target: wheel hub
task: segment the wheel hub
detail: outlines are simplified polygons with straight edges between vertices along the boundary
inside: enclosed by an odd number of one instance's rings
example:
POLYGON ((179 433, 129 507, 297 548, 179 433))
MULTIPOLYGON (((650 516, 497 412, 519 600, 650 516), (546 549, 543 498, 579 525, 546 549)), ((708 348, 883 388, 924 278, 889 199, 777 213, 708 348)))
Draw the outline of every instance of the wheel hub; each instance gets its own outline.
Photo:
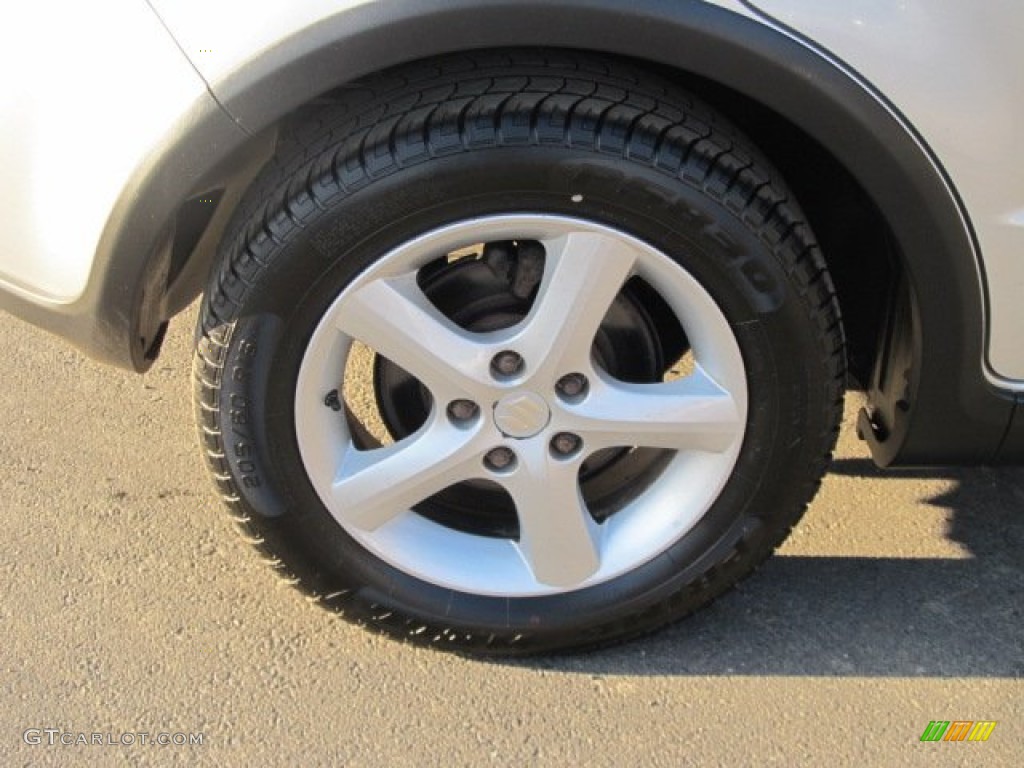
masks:
POLYGON ((517 438, 526 438, 533 437, 546 427, 551 417, 550 408, 542 397, 530 392, 521 392, 504 397, 494 406, 494 417, 496 425, 506 437, 517 438))

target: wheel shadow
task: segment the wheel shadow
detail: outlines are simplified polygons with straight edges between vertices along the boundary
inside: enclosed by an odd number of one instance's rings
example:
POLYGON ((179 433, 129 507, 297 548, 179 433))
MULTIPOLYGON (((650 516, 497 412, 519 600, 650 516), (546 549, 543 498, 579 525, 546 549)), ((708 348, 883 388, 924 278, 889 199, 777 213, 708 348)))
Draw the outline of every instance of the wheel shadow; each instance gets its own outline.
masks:
MULTIPOLYGON (((590 654, 534 660, 529 665, 569 672, 666 675, 904 676, 1021 678, 1024 670, 1024 469, 978 469, 901 472, 899 476, 954 480, 953 490, 927 500, 951 511, 950 538, 964 545, 970 554, 969 559, 775 556, 744 584, 702 612, 648 638, 590 654)), ((884 480, 892 475, 878 471, 867 459, 843 459, 834 463, 832 473, 884 480)))

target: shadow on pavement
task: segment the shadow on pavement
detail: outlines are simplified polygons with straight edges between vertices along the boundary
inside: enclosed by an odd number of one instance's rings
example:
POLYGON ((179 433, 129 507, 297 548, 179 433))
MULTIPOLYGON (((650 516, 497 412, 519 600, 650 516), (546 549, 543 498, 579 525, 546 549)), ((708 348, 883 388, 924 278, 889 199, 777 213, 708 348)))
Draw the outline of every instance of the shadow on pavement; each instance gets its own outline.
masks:
POLYGON ((704 611, 646 639, 591 654, 526 661, 532 667, 596 674, 655 675, 735 675, 1024 678, 1024 468, 931 470, 894 475, 878 471, 869 460, 848 459, 835 462, 831 472, 865 478, 914 477, 955 480, 953 491, 926 500, 951 511, 950 538, 965 545, 970 559, 775 556, 751 579, 704 611))

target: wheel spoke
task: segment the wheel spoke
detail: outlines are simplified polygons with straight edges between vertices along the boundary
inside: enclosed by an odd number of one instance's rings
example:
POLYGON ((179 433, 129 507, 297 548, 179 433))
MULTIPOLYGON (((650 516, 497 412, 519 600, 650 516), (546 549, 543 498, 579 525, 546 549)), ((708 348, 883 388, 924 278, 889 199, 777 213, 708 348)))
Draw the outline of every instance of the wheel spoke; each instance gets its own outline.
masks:
POLYGON ((367 451, 356 450, 352 445, 346 451, 332 486, 332 499, 336 508, 346 521, 364 530, 374 530, 430 496, 453 484, 482 474, 480 451, 474 447, 474 433, 437 422, 404 440, 389 446, 367 451))
POLYGON ((375 280, 356 290, 341 303, 335 321, 337 328, 344 333, 361 341, 420 380, 437 399, 444 400, 476 391, 480 382, 479 370, 486 371, 490 348, 450 321, 434 307, 416 284, 414 275, 410 274, 397 278, 375 280))
POLYGON ((603 378, 594 386, 584 402, 567 408, 566 428, 581 434, 587 451, 616 446, 633 446, 722 453, 730 448, 743 430, 739 409, 734 398, 698 367, 691 376, 671 382, 652 384, 633 384, 603 378))
POLYGON ((598 329, 616 296, 629 277, 637 256, 627 244, 596 233, 576 232, 547 243, 545 271, 532 311, 525 321, 520 344, 522 355, 536 367, 535 372, 543 370, 549 373, 560 368, 579 368, 589 362, 590 350, 598 329))
POLYGON ((579 463, 574 461, 559 461, 551 458, 545 445, 541 444, 519 453, 520 466, 514 475, 501 481, 515 502, 520 525, 520 551, 537 582, 558 587, 577 586, 597 571, 600 565, 599 543, 600 529, 589 514, 579 488, 578 479, 579 463))

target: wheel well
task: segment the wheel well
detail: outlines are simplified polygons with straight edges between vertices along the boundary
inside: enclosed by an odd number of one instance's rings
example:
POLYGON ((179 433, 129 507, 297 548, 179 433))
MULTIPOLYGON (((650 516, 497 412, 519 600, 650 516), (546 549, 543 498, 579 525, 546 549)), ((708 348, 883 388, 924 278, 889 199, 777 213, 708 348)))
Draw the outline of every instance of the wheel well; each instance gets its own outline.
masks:
POLYGON ((147 195, 132 194, 104 247, 108 260, 122 266, 76 309, 101 307, 101 320, 73 334, 84 347, 118 353, 118 360, 142 371, 146 362, 125 354, 131 333, 168 318, 198 291, 213 259, 209 245, 220 239, 224 228, 213 220, 169 294, 150 280, 133 292, 124 292, 124 284, 139 285, 139 273, 171 269, 171 258, 156 259, 153 241, 171 228, 176 209, 185 198, 225 189, 215 220, 235 207, 229 195, 249 182, 223 184, 224 170, 211 167, 254 134, 271 138, 265 159, 274 155, 273 134, 288 114, 335 88, 392 67, 473 47, 496 52, 531 40, 533 50, 577 49, 632 60, 688 86, 750 134, 795 191, 820 241, 837 286, 849 340, 852 371, 870 388, 867 438, 876 461, 887 464, 985 461, 996 453, 1016 401, 985 378, 985 298, 978 251, 968 216, 938 158, 896 109, 869 84, 810 42, 782 33, 761 21, 700 0, 615 2, 611 0, 574 0, 567 2, 478 3, 473 0, 446 0, 445 4, 397 0, 384 11, 372 2, 330 15, 253 57, 245 66, 209 83, 220 110, 204 109, 197 130, 183 131, 142 180, 147 195), (104 328, 103 347, 91 334, 104 328))
MULTIPOLYGON (((681 84, 738 126, 781 173, 795 193, 815 233, 836 286, 847 339, 848 366, 854 386, 866 387, 869 381, 882 334, 887 302, 899 277, 899 256, 893 235, 867 194, 830 152, 798 126, 757 101, 706 78, 646 61, 593 52, 593 55, 629 61, 635 66, 681 84)), ((185 307, 205 283, 215 260, 216 242, 230 218, 231 209, 243 196, 238 188, 223 201, 224 189, 218 187, 184 203, 179 210, 170 274, 172 312, 185 307), (194 206, 195 199, 214 200, 222 205, 194 206), (218 221, 212 222, 213 211, 218 209, 218 221)), ((310 108, 324 97, 319 97, 282 117, 276 127, 294 129, 308 117, 310 108)), ((250 144, 263 144, 257 155, 269 157, 266 138, 275 131, 273 127, 250 144)), ((251 182, 252 174, 242 177, 251 182)))
MULTIPOLYGON (((794 193, 815 233, 836 286, 847 340, 848 367, 853 387, 867 388, 883 334, 888 304, 900 277, 900 257, 894 236, 873 202, 845 167, 828 150, 798 126, 756 100, 713 81, 688 72, 647 61, 593 51, 586 52, 592 55, 621 60, 682 85, 739 127, 780 172, 794 193)), ((293 129, 308 117, 309 109, 324 97, 319 97, 309 104, 304 104, 281 119, 279 125, 293 129)))
POLYGON ((847 170, 827 149, 796 125, 755 100, 709 80, 682 72, 661 70, 661 74, 679 82, 737 125, 776 167, 793 191, 815 234, 835 284, 847 339, 847 352, 851 386, 864 388, 868 386, 883 334, 888 305, 900 275, 900 253, 890 229, 869 197, 847 170))

